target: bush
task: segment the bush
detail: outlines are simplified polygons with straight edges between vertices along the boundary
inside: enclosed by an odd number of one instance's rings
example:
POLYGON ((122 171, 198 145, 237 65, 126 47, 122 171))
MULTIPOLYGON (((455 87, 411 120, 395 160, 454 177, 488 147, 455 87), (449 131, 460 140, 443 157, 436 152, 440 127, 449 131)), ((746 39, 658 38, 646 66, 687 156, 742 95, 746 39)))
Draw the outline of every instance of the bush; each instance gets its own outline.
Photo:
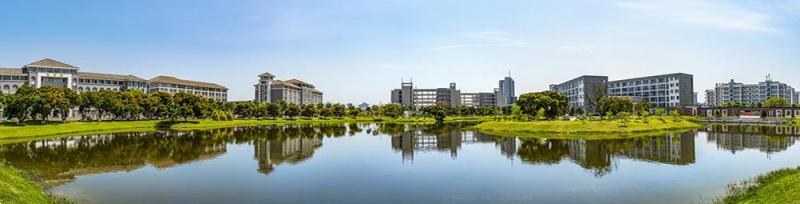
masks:
POLYGON ((617 113, 616 117, 619 119, 628 120, 628 119, 630 116, 631 115, 627 112, 620 112, 618 113, 617 113))
POLYGON ((224 111, 216 110, 214 111, 213 112, 211 118, 215 121, 230 121, 234 119, 233 113, 224 111))
POLYGON ((680 121, 680 114, 678 110, 671 110, 673 111, 669 111, 671 112, 669 113, 672 118, 676 121, 680 121))
POLYGON ((658 108, 657 110, 656 108, 655 115, 658 116, 664 116, 666 111, 664 111, 666 110, 662 108, 658 108))

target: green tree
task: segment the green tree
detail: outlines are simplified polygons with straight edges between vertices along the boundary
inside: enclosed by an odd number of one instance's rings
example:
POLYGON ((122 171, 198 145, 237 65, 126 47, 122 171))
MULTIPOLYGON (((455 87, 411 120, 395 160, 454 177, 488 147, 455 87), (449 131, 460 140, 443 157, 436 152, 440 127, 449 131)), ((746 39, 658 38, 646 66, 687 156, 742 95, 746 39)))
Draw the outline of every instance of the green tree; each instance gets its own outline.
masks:
POLYGON ((769 98, 763 103, 764 108, 765 107, 772 108, 776 108, 789 107, 789 103, 784 99, 782 97, 774 96, 769 98))
POLYGON ((325 118, 329 117, 333 115, 333 112, 331 108, 327 107, 322 107, 324 108, 319 109, 319 114, 320 116, 325 118))
POLYGON ((628 112, 633 110, 634 105, 631 97, 615 96, 606 97, 600 101, 599 110, 605 112, 610 112, 615 115, 616 113, 623 112, 628 112))
POLYGON ((294 119, 294 117, 298 116, 300 112, 300 108, 296 105, 292 104, 287 104, 284 114, 286 116, 290 118, 290 119, 294 119))
POLYGON ((448 113, 449 106, 441 104, 435 104, 437 105, 423 107, 422 111, 429 115, 433 116, 437 123, 443 123, 445 118, 447 117, 448 113))
POLYGON ((318 111, 315 105, 307 104, 309 105, 304 105, 301 111, 301 116, 309 118, 315 117, 318 113, 318 111))
POLYGON ((332 111, 332 115, 338 118, 341 118, 345 116, 346 112, 346 108, 344 105, 340 104, 333 104, 331 107, 332 111))
POLYGON ((177 114, 185 119, 183 120, 187 120, 192 117, 195 117, 197 112, 196 109, 201 103, 201 98, 190 93, 184 92, 180 92, 174 95, 174 100, 178 107, 177 114))
POLYGON ((39 115, 43 124, 54 112, 60 108, 67 107, 69 106, 69 102, 64 95, 62 90, 59 88, 51 86, 45 86, 34 91, 37 97, 33 104, 33 110, 34 115, 39 115))
POLYGON ((545 110, 545 118, 553 119, 560 115, 568 114, 569 107, 568 102, 568 98, 564 95, 558 92, 552 91, 545 91, 541 92, 529 93, 521 95, 515 104, 521 108, 521 112, 526 115, 533 116, 538 110, 543 109, 545 110))
POLYGON ((4 114, 8 119, 15 118, 20 123, 25 121, 32 116, 32 112, 34 104, 39 100, 35 89, 29 86, 21 86, 15 94, 10 95, 6 98, 6 102, 4 114))
POLYGON ((664 108, 657 108, 655 112, 655 115, 658 116, 664 116, 664 115, 666 112, 664 108))
POLYGON ((649 114, 650 109, 652 106, 652 105, 648 100, 644 99, 638 101, 633 105, 634 109, 635 110, 633 110, 635 114, 640 114, 644 112, 648 112, 649 114))
POLYGON ((383 117, 384 116, 393 118, 397 118, 403 115, 403 108, 401 105, 397 104, 386 104, 381 107, 383 117))
POLYGON ((283 114, 283 107, 279 104, 272 103, 268 105, 267 110, 267 115, 272 118, 274 119, 277 117, 281 117, 283 114))

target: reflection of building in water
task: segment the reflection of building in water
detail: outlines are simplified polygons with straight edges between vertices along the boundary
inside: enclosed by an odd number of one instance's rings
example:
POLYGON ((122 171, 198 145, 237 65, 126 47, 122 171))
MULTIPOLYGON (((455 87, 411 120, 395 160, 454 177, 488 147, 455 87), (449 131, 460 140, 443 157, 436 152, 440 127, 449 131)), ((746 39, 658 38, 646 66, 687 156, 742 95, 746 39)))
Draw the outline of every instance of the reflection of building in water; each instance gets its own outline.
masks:
POLYGON ((317 137, 297 137, 281 140, 276 140, 254 141, 254 150, 255 158, 258 162, 259 167, 258 171, 264 173, 269 173, 274 170, 274 166, 286 162, 292 164, 304 161, 312 156, 316 148, 320 147, 322 144, 322 139, 317 137))
POLYGON ((450 151, 451 157, 456 158, 460 149, 462 144, 477 143, 486 143, 495 142, 503 154, 510 158, 516 154, 517 149, 516 140, 509 138, 502 140, 497 140, 498 138, 484 135, 478 132, 468 131, 451 131, 445 134, 435 135, 424 133, 420 130, 410 130, 402 133, 401 135, 392 137, 391 144, 393 149, 401 151, 403 160, 413 160, 415 152, 420 151, 450 151))
POLYGON ((800 131, 800 127, 785 126, 743 125, 713 125, 708 127, 708 142, 713 142, 717 144, 718 148, 729 150, 733 153, 747 149, 757 149, 762 152, 771 153, 783 151, 794 145, 795 137, 800 131))
POLYGON ((690 164, 695 161, 694 140, 694 132, 680 135, 671 135, 655 137, 646 137, 630 139, 606 140, 569 140, 547 139, 523 139, 518 155, 525 163, 540 164, 556 164, 564 159, 568 158, 583 168, 594 171, 597 176, 605 175, 611 171, 616 157, 669 164, 682 165, 690 164))

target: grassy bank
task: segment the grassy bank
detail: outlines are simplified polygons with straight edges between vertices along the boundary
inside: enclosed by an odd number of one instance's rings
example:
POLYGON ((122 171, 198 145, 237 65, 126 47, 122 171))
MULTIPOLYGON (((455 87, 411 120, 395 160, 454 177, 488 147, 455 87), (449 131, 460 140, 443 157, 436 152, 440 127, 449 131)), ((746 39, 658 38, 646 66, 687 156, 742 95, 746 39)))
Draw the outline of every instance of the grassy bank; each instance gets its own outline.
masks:
POLYGON ((774 171, 756 178, 752 180, 731 185, 732 194, 724 198, 723 203, 796 203, 800 202, 800 167, 793 169, 786 169, 774 171))
POLYGON ((0 164, 0 203, 6 204, 27 203, 54 203, 53 199, 43 191, 42 187, 32 181, 28 175, 16 169, 0 164))
POLYGON ((485 122, 475 126, 475 129, 480 130, 481 132, 498 135, 509 135, 527 137, 570 138, 595 139, 604 139, 670 133, 676 130, 682 130, 694 128, 703 127, 703 125, 683 119, 677 121, 670 118, 658 118, 654 117, 647 120, 643 120, 637 119, 625 121, 621 120, 563 121, 539 121, 523 122, 495 121, 485 122))
MULTIPOLYGON (((183 130, 198 130, 231 127, 246 126, 254 126, 280 124, 300 124, 333 123, 368 122, 397 123, 434 123, 435 119, 426 117, 397 118, 377 117, 365 117, 349 118, 308 118, 286 119, 250 119, 227 121, 199 120, 190 120, 186 121, 180 120, 173 121, 161 120, 133 121, 76 122, 53 122, 45 124, 40 124, 37 122, 31 122, 23 124, 18 124, 11 122, 7 122, 0 124, 0 143, 17 142, 32 138, 50 137, 57 136, 69 136, 83 134, 99 134, 138 131, 154 131, 160 129, 183 130)), ((449 117, 444 121, 449 122, 480 121, 494 120, 495 118, 490 116, 486 117, 449 117)))

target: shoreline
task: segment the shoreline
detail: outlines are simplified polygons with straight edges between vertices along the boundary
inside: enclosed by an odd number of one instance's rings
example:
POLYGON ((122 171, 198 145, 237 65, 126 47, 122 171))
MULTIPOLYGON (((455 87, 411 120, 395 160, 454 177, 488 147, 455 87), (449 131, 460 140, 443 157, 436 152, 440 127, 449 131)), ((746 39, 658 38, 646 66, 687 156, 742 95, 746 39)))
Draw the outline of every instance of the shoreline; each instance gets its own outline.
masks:
POLYGON ((772 171, 748 180, 741 181, 729 184, 729 193, 720 199, 718 203, 787 203, 796 202, 800 197, 800 172, 800 168, 786 168, 772 171))
POLYGON ((564 139, 606 139, 625 138, 645 136, 651 136, 657 134, 670 134, 705 127, 705 124, 698 123, 683 119, 676 121, 671 118, 652 118, 645 121, 640 119, 629 120, 626 122, 622 120, 562 121, 535 121, 525 122, 493 121, 485 122, 475 126, 474 129, 488 134, 500 136, 530 137, 539 138, 564 139))
MULTIPOLYGON (((163 130, 188 131, 235 127, 243 127, 271 125, 312 124, 337 123, 374 123, 413 124, 431 124, 436 122, 433 118, 383 118, 362 117, 358 118, 314 118, 280 119, 247 119, 227 121, 216 121, 207 119, 193 120, 177 120, 173 121, 167 120, 110 121, 88 122, 83 121, 67 122, 53 122, 46 124, 33 124, 17 125, 7 122, 0 126, 0 144, 21 142, 38 139, 58 138, 63 137, 76 136, 88 134, 105 134, 140 131, 147 132, 163 130)), ((473 117, 450 117, 445 120, 446 123, 455 122, 477 122, 494 120, 494 116, 477 116, 473 117)))

